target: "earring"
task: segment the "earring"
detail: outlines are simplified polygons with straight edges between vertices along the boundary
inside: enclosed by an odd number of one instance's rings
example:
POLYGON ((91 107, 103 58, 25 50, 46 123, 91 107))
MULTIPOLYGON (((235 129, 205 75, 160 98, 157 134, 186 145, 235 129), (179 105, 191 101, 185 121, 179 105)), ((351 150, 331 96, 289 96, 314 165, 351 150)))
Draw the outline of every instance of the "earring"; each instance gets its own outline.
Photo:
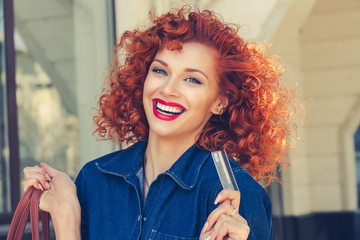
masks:
POLYGON ((222 107, 219 112, 219 115, 222 115, 224 113, 224 109, 222 107))

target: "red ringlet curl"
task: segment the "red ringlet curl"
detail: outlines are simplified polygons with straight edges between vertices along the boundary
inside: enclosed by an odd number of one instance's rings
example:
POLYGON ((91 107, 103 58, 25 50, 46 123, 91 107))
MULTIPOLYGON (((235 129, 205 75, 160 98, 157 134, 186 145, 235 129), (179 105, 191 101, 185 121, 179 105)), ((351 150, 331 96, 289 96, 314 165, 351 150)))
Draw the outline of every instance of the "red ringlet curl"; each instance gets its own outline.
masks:
POLYGON ((164 47, 170 50, 181 50, 181 44, 187 42, 196 42, 204 44, 218 52, 217 67, 218 79, 221 93, 228 99, 228 105, 222 115, 213 115, 197 138, 197 145, 211 151, 225 149, 229 156, 233 157, 257 180, 264 180, 268 184, 273 178, 277 168, 287 154, 287 150, 293 142, 290 134, 296 127, 288 128, 290 119, 293 113, 291 106, 294 96, 293 91, 284 88, 281 77, 283 71, 280 65, 276 63, 272 57, 265 56, 266 45, 244 41, 238 34, 239 26, 231 24, 225 24, 219 16, 211 11, 192 10, 190 6, 185 6, 178 10, 174 9, 159 17, 150 15, 153 25, 147 29, 143 30, 126 31, 122 36, 120 42, 115 47, 115 52, 110 73, 109 86, 104 88, 99 101, 99 109, 94 119, 97 126, 96 132, 104 139, 117 139, 121 142, 132 143, 147 139, 149 128, 142 102, 142 97, 144 82, 150 66, 158 50, 164 47))

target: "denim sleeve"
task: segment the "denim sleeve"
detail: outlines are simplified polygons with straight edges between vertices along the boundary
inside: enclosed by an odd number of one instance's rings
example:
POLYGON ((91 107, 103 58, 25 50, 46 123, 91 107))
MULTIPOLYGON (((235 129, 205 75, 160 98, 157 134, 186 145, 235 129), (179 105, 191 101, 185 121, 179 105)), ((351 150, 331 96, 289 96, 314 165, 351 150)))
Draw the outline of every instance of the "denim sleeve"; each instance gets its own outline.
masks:
POLYGON ((77 189, 77 193, 81 208, 81 239, 84 240, 89 239, 88 233, 88 229, 87 212, 85 201, 86 197, 85 191, 86 189, 86 187, 85 180, 86 182, 85 173, 86 172, 85 167, 80 171, 80 172, 77 177, 75 181, 75 182, 77 189))
MULTIPOLYGON (((272 208, 270 199, 265 189, 256 182, 243 168, 239 170, 235 170, 234 174, 238 184, 241 195, 240 205, 239 209, 239 213, 242 217, 246 219, 250 228, 250 233, 247 240, 272 240, 272 208)), ((222 188, 221 184, 218 184, 213 191, 211 195, 211 200, 213 203, 218 194, 223 188, 222 188)), ((214 206, 210 211, 214 210, 217 206, 212 205, 214 206)))

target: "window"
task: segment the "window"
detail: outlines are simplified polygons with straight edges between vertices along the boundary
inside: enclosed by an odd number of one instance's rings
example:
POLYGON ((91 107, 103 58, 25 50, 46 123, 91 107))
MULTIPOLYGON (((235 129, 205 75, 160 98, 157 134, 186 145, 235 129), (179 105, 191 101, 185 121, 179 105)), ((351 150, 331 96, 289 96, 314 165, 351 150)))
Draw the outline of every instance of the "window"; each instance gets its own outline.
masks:
MULTIPOLYGON (((113 1, 84 1, 78 0, 72 1, 0 0, 0 141, 0 223, 9 223, 22 191, 22 167, 37 165, 41 162, 46 162, 58 169, 66 172, 74 179, 80 168, 86 162, 111 151, 114 147, 97 143, 95 137, 91 136, 93 130, 91 114, 91 108, 97 105, 95 96, 98 96, 111 59, 111 50, 114 43, 114 28, 113 1)), ((6 234, 0 231, 0 236, 6 234)))
POLYGON ((20 170, 27 166, 35 166, 42 162, 48 163, 55 168, 67 172, 71 177, 75 178, 80 167, 79 153, 78 118, 76 91, 77 84, 75 58, 75 41, 72 22, 73 17, 71 8, 61 7, 49 1, 44 2, 34 1, 20 1, 14 0, 15 18, 15 36, 14 34, 16 57, 16 78, 17 88, 16 92, 17 102, 20 161, 20 170), (28 11, 37 8, 47 11, 28 11))
POLYGON ((358 199, 358 208, 360 208, 360 125, 359 127, 355 133, 354 137, 355 149, 356 163, 357 181, 357 189, 358 195, 357 193, 358 199))
POLYGON ((6 50, 4 35, 5 37, 4 20, 4 8, 3 1, 0 1, 0 212, 5 213, 9 213, 11 210, 10 188, 9 171, 9 144, 8 140, 7 103, 7 92, 5 59, 5 48, 6 50))

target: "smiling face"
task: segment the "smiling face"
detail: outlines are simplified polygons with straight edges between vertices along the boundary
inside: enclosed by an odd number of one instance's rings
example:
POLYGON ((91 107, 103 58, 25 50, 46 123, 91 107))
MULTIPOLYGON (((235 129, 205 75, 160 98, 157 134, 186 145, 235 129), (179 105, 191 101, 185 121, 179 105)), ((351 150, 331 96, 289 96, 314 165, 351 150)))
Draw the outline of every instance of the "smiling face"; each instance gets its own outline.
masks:
POLYGON ((219 113, 219 105, 220 101, 215 62, 215 50, 199 43, 192 43, 184 43, 180 51, 171 51, 166 48, 158 51, 150 67, 144 84, 143 103, 146 115, 149 125, 149 137, 153 134, 160 137, 170 138, 175 137, 180 140, 191 139, 195 142, 195 137, 203 128, 211 116, 219 113))

